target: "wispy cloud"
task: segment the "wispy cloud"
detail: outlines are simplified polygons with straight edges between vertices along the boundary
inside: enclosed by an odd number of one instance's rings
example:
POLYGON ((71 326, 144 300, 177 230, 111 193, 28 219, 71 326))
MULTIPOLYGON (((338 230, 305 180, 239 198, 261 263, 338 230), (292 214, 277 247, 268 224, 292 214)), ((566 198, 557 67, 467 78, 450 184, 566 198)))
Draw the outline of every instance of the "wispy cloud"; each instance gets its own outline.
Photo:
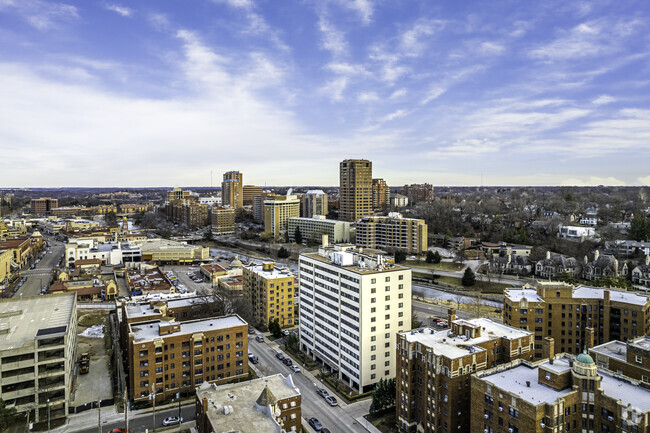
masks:
POLYGON ((592 101, 592 104, 597 105, 603 105, 611 103, 616 101, 616 98, 613 97, 608 95, 601 95, 592 101))
POLYGON ((374 92, 362 92, 357 95, 357 101, 361 102, 362 103, 375 102, 380 100, 379 96, 374 92))
POLYGON ((332 24, 328 20, 325 16, 321 15, 319 18, 318 25, 319 29, 322 34, 321 45, 322 48, 332 53, 333 56, 338 57, 342 57, 348 53, 348 45, 344 33, 339 30, 332 24))
POLYGON ((321 92, 328 98, 332 101, 338 102, 343 100, 343 94, 348 84, 348 77, 339 77, 330 81, 322 88, 321 92))
POLYGON ((127 17, 131 17, 133 14, 133 9, 123 6, 115 4, 108 4, 104 6, 106 7, 106 9, 117 13, 122 16, 127 17))
POLYGON ((244 11, 248 24, 243 30, 243 33, 258 35, 266 35, 276 47, 284 51, 288 51, 290 49, 281 39, 278 32, 270 26, 262 14, 257 11, 257 7, 253 0, 213 0, 213 2, 227 5, 232 8, 244 11))
POLYGON ((339 4, 344 7, 351 10, 355 11, 357 13, 363 24, 370 24, 374 10, 371 0, 337 0, 339 4))
POLYGON ((0 11, 8 11, 16 14, 25 20, 32 26, 40 30, 49 30, 57 26, 58 23, 68 21, 79 18, 78 9, 74 6, 69 4, 45 1, 41 0, 4 0, 0 2, 0 11))
POLYGON ((416 56, 420 55, 427 45, 426 41, 428 37, 443 29, 446 23, 445 21, 441 20, 420 19, 411 27, 399 36, 399 43, 401 51, 408 56, 416 56))

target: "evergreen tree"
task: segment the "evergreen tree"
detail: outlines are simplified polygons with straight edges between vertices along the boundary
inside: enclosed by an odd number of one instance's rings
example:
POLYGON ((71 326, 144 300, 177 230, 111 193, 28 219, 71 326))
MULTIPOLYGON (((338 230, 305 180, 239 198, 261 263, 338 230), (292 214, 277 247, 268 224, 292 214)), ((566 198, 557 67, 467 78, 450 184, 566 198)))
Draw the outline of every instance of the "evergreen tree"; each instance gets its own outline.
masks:
POLYGON ((439 252, 437 251, 436 250, 433 254, 433 263, 436 264, 440 263, 442 259, 442 258, 439 252))
POLYGON ((377 384, 372 394, 372 402, 370 408, 370 413, 378 412, 395 406, 396 390, 396 382, 394 377, 386 380, 382 378, 377 384))
POLYGON ((462 285, 466 287, 474 286, 476 282, 475 274, 474 273, 469 266, 466 269, 462 278, 462 285))
POLYGON ((640 212, 636 212, 634 216, 631 221, 630 229, 628 231, 628 236, 637 241, 644 241, 648 238, 649 232, 646 217, 640 212))
POLYGON ((278 252, 278 257, 281 258, 288 258, 290 255, 289 251, 286 248, 282 247, 281 247, 278 252))
POLYGON ((279 338, 282 337, 282 332, 280 324, 278 320, 272 319, 271 319, 269 323, 269 328, 268 326, 269 331, 275 338, 279 338))
POLYGON ((296 243, 299 245, 301 245, 303 241, 303 238, 299 227, 296 227, 294 234, 294 238, 296 243))
POLYGON ((434 258, 435 256, 433 252, 429 250, 428 252, 427 250, 426 261, 428 263, 432 263, 434 262, 434 258))
POLYGON ((401 263, 405 261, 406 259, 406 252, 401 250, 396 250, 394 254, 395 262, 396 263, 401 263))

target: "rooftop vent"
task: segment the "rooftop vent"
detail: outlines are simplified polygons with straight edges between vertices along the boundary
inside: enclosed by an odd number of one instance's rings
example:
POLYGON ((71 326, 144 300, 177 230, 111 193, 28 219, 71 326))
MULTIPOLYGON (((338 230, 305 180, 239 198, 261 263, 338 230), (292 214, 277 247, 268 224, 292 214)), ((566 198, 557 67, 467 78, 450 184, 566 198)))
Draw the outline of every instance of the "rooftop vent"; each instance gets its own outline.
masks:
POLYGON ((530 381, 526 381, 526 386, 529 387, 530 387, 530 383, 531 385, 530 381))

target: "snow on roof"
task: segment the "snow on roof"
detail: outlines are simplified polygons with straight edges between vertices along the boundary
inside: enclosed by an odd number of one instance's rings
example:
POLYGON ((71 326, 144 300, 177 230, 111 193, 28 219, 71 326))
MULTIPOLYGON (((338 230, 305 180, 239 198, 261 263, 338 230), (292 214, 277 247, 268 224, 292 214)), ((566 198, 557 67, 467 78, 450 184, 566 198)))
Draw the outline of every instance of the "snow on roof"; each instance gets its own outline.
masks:
POLYGON ((511 301, 518 302, 525 298, 530 302, 543 302, 543 300, 537 293, 535 289, 505 289, 505 296, 509 298, 511 301))
POLYGON ((453 335, 450 330, 443 330, 437 331, 432 328, 424 328, 420 331, 416 330, 402 333, 408 342, 417 342, 433 349, 435 354, 452 359, 463 357, 469 354, 483 351, 484 349, 475 345, 499 338, 513 339, 531 335, 531 332, 515 328, 505 325, 497 323, 485 318, 478 318, 470 320, 459 320, 452 322, 465 326, 482 327, 481 336, 476 338, 469 338, 460 335, 449 337, 453 335))
MULTIPOLYGON (((568 388, 561 390, 557 390, 542 384, 538 383, 538 366, 534 367, 523 364, 518 365, 520 366, 502 371, 498 371, 491 375, 482 377, 484 381, 512 394, 516 395, 520 398, 534 405, 546 403, 553 403, 558 399, 569 393, 573 392, 572 388, 568 388)), ((551 368, 556 364, 558 360, 556 360, 551 368)), ((548 362, 541 365, 547 366, 548 362)))
POLYGON ((620 401, 625 406, 631 405, 631 407, 636 408, 638 411, 645 412, 650 410, 650 391, 639 386, 634 382, 623 380, 613 376, 605 371, 599 369, 599 373, 602 379, 600 385, 606 395, 620 401))
POLYGON ((623 342, 614 340, 604 344, 590 348, 589 350, 594 353, 604 355, 604 356, 616 358, 621 360, 626 361, 627 345, 623 342))
MULTIPOLYGON (((608 289, 610 293, 610 301, 614 301, 619 302, 638 305, 644 305, 648 302, 648 298, 633 292, 631 292, 608 289)), ((587 286, 580 286, 573 290, 573 298, 604 299, 604 289, 587 286)))
MULTIPOLYGON (((228 316, 210 319, 190 321, 186 322, 177 322, 180 326, 180 330, 172 335, 192 334, 209 330, 229 328, 242 325, 246 326, 248 324, 237 315, 228 316)), ((147 341, 151 341, 160 337, 159 330, 160 325, 167 324, 169 322, 157 320, 153 322, 133 324, 130 325, 131 331, 134 335, 134 343, 141 343, 147 341)))
POLYGON ((643 336, 636 339, 627 342, 630 346, 639 348, 645 350, 650 350, 650 336, 643 336))

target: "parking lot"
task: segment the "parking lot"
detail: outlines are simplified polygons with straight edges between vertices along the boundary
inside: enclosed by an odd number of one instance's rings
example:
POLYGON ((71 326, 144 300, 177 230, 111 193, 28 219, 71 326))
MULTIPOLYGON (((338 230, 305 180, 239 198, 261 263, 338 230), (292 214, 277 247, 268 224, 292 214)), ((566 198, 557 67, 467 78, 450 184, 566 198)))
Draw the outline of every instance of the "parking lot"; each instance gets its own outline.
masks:
POLYGON ((198 266, 161 266, 161 270, 165 272, 172 271, 180 283, 180 286, 185 288, 189 292, 195 292, 199 294, 203 294, 203 291, 208 289, 211 287, 211 283, 201 280, 201 282, 194 281, 191 277, 192 275, 201 276, 198 266), (188 273, 192 274, 188 275, 188 273))

